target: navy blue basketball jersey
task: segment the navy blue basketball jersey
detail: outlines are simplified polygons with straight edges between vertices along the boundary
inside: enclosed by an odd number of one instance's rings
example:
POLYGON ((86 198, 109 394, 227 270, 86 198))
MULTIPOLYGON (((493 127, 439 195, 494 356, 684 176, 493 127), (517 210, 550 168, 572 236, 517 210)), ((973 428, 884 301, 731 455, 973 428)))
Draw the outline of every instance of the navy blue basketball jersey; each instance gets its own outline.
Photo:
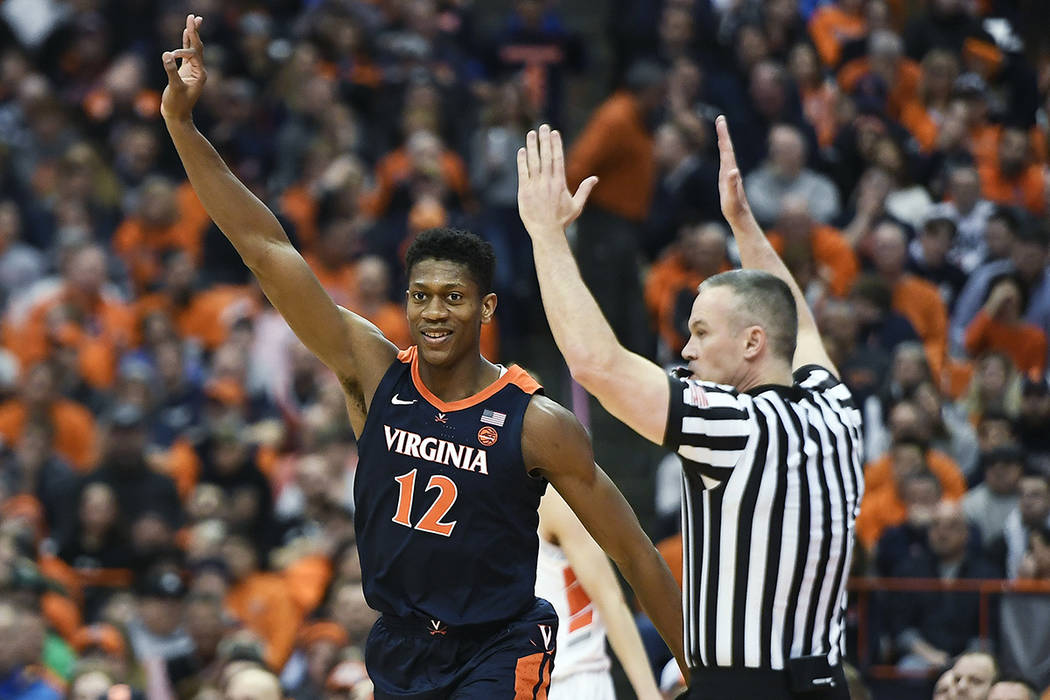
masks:
POLYGON ((371 607, 387 615, 419 616, 451 625, 481 624, 514 617, 533 605, 538 545, 538 505, 547 481, 527 475, 521 449, 523 418, 532 395, 542 388, 521 368, 511 367, 498 380, 476 395, 451 403, 443 402, 422 385, 415 346, 401 353, 382 379, 373 398, 359 443, 359 460, 355 478, 355 521, 365 597, 371 607))

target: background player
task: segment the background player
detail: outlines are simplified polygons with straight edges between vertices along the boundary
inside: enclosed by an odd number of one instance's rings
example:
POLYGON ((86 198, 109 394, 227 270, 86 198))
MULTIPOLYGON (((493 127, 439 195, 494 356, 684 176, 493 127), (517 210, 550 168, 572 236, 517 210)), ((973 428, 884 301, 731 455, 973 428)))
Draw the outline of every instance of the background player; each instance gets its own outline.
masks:
POLYGON ((536 595, 551 602, 559 616, 557 663, 551 679, 550 700, 612 700, 615 696, 610 669, 611 662, 606 651, 606 637, 620 661, 639 700, 657 700, 661 698, 637 628, 608 559, 568 506, 556 491, 548 491, 541 501, 539 512, 539 533, 540 539, 536 587, 536 595))
POLYGON ((360 459, 355 483, 356 519, 365 593, 370 605, 384 613, 370 635, 365 657, 378 697, 541 697, 548 683, 557 619, 549 604, 534 598, 537 505, 549 478, 597 541, 611 555, 673 650, 681 652, 680 590, 618 490, 593 461, 588 437, 571 413, 543 396, 519 368, 505 369, 485 361, 479 353, 480 325, 491 320, 497 302, 491 288, 492 249, 473 236, 444 230, 419 238, 408 253, 408 318, 415 347, 401 354, 370 322, 334 304, 271 212, 237 180, 192 122, 192 109, 206 81, 198 17, 189 15, 183 35, 183 48, 162 55, 169 82, 162 98, 162 115, 195 191, 208 212, 258 280, 263 291, 304 344, 337 375, 344 389, 351 424, 359 439, 360 459))

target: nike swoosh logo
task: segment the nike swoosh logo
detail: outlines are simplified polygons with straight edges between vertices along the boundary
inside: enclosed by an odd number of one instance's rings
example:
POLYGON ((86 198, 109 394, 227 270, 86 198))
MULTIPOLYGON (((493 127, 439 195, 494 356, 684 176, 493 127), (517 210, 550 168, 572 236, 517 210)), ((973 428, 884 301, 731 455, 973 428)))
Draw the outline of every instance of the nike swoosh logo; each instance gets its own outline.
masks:
POLYGON ((411 401, 399 400, 397 393, 391 400, 392 405, 410 405, 416 403, 417 400, 409 400, 411 401))

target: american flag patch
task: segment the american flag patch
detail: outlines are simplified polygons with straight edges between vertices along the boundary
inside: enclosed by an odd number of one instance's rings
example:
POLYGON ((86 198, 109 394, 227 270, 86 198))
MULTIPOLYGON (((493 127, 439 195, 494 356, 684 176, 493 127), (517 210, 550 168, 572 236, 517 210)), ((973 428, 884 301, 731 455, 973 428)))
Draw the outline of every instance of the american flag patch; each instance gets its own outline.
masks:
POLYGON ((693 405, 702 408, 707 408, 709 404, 706 393, 700 385, 694 383, 690 383, 690 389, 693 400, 693 405))
POLYGON ((503 427, 507 416, 503 413, 485 409, 479 422, 499 427, 503 427))

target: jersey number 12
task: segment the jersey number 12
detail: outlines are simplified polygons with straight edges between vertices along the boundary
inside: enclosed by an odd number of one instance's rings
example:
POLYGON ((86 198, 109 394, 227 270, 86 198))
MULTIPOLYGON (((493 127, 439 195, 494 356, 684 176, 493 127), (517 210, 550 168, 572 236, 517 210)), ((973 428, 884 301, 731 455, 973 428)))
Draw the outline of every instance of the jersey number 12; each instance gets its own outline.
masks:
POLYGON ((456 501, 457 491, 455 483, 448 477, 441 475, 432 475, 426 487, 427 492, 435 488, 439 490, 438 497, 414 527, 410 520, 414 495, 414 489, 417 470, 413 468, 410 472, 394 478, 400 488, 397 511, 391 521, 400 525, 422 531, 449 537, 457 521, 442 522, 442 518, 446 515, 456 501))

